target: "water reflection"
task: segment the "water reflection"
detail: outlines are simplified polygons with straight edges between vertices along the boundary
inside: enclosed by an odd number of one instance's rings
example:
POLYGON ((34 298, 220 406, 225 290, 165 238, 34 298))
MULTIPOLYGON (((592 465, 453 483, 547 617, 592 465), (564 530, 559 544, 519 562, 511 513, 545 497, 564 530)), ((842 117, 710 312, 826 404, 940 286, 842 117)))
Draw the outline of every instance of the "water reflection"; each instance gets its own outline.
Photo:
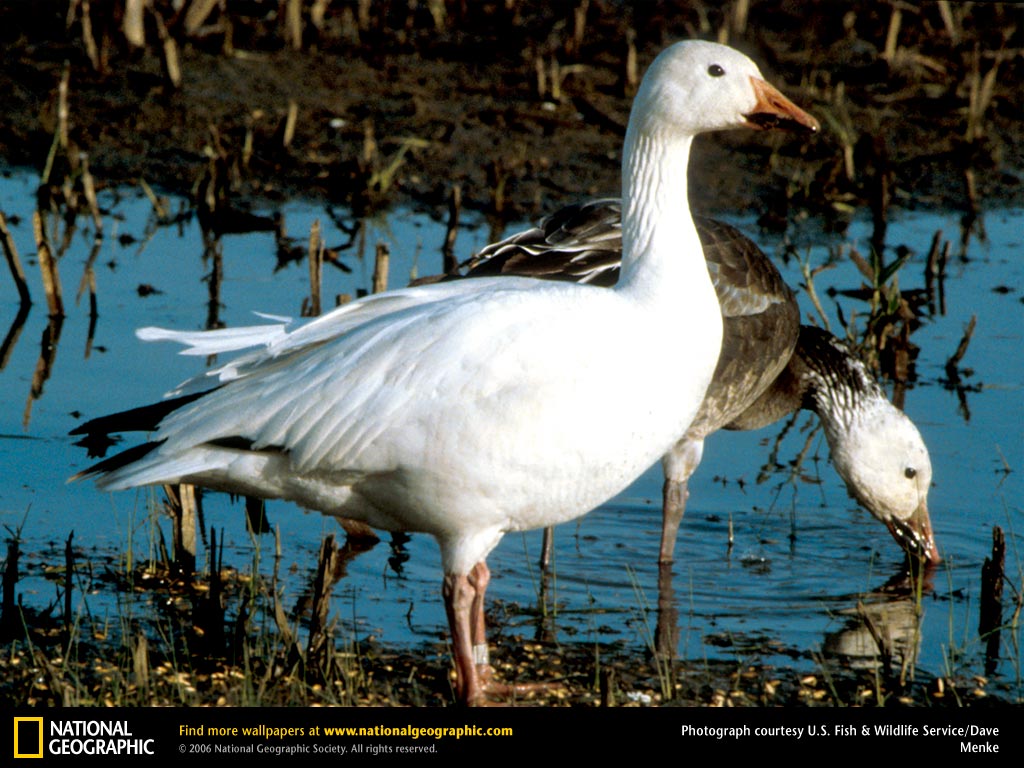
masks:
POLYGON ((204 227, 202 231, 203 244, 202 261, 209 271, 203 279, 208 289, 207 313, 204 328, 210 330, 224 327, 224 323, 220 319, 220 311, 222 306, 221 295, 221 287, 224 277, 223 255, 220 235, 204 227))
POLYGON ((51 315, 43 332, 40 344, 40 351, 33 375, 31 384, 22 417, 22 426, 26 431, 29 427, 33 405, 43 394, 45 382, 49 379, 53 368, 64 320, 63 315, 51 315))
POLYGON ((923 640, 922 629, 924 610, 923 597, 931 592, 934 570, 929 568, 922 574, 914 574, 907 570, 896 574, 880 587, 856 596, 854 606, 841 609, 836 614, 843 622, 842 629, 826 634, 823 645, 825 657, 837 660, 853 668, 878 670, 887 679, 905 680, 913 675, 923 640))
POLYGON ((0 370, 6 368, 14 348, 17 343, 23 329, 31 308, 31 303, 23 303, 19 305, 18 310, 10 326, 0 347, 0 370))

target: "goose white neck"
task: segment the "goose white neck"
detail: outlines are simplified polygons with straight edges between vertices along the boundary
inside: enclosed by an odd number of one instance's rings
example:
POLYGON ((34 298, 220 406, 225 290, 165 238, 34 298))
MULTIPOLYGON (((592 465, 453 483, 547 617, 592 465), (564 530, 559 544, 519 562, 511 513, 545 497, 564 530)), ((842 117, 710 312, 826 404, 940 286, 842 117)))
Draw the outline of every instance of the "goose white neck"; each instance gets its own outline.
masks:
POLYGON ((623 254, 619 285, 624 290, 680 295, 680 289, 693 290, 695 280, 704 280, 709 291, 713 292, 699 239, 690 212, 688 198, 687 168, 693 136, 676 134, 666 136, 662 131, 639 128, 631 122, 624 145, 623 172, 623 254))

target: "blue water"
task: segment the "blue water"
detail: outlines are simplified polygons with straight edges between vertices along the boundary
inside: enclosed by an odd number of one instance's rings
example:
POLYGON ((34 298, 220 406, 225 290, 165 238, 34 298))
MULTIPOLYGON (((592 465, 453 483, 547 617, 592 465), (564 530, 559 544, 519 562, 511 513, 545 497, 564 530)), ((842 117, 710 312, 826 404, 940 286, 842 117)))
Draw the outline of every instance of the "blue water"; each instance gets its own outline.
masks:
MULTIPOLYGON (((902 288, 922 287, 925 255, 937 228, 954 243, 946 280, 946 311, 916 330, 918 383, 906 392, 905 411, 916 421, 931 451, 935 480, 928 505, 944 563, 932 577, 918 634, 912 633, 912 604, 871 594, 900 572, 903 558, 885 529, 851 501, 830 465, 824 437, 809 414, 800 415, 781 444, 778 463, 785 464, 809 444, 798 481, 777 470, 756 482, 782 425, 752 433, 723 433, 709 439, 681 529, 672 581, 678 617, 678 653, 688 659, 729 658, 816 669, 823 654, 857 665, 864 641, 850 615, 860 601, 883 605, 884 619, 926 675, 981 672, 981 648, 976 636, 980 573, 996 524, 1006 531, 1008 577, 1020 590, 1024 565, 1021 471, 1024 466, 1024 358, 1021 354, 1024 306, 1021 237, 1024 210, 990 211, 982 215, 983 237, 973 233, 961 254, 960 214, 902 213, 890 224, 887 246, 907 245, 915 254, 901 272, 902 288), (962 366, 971 369, 965 412, 956 394, 942 386, 944 367, 973 314, 978 324, 962 366)), ((0 362, 0 525, 21 531, 25 576, 19 587, 26 604, 46 605, 57 591, 41 574, 45 566, 61 564, 63 542, 71 530, 84 559, 154 557, 156 536, 150 508, 160 497, 153 491, 100 494, 88 483, 65 484, 66 478, 90 462, 66 434, 82 419, 151 401, 204 367, 203 359, 180 357, 171 345, 142 344, 132 331, 143 324, 199 330, 207 320, 211 264, 196 220, 156 227, 149 200, 136 189, 101 194, 105 235, 94 263, 99 316, 90 346, 88 299, 74 300, 95 237, 92 224, 81 217, 59 264, 67 311, 41 392, 31 394, 48 323, 31 227, 36 179, 25 172, 0 179, 0 201, 25 265, 35 304, 0 362), (150 285, 159 292, 141 297, 139 285, 150 285)), ((657 607, 660 470, 655 466, 618 498, 556 533, 555 573, 543 597, 544 618, 540 620, 539 532, 508 535, 489 559, 493 577, 488 597, 517 632, 551 632, 563 642, 620 641, 642 653, 651 639, 657 607)), ((429 537, 413 536, 400 576, 388 562, 392 552, 386 541, 351 561, 335 592, 335 610, 344 632, 400 645, 439 637, 445 628, 437 546, 429 537)), ((309 286, 304 260, 276 270, 275 241, 270 232, 223 236, 218 245, 224 267, 218 318, 230 326, 257 322, 254 311, 297 316, 309 286)), ((369 288, 376 244, 390 245, 392 287, 440 269, 444 225, 412 211, 397 210, 363 222, 363 246, 341 253, 351 273, 324 266, 324 306, 333 306, 335 295, 369 288)), ((322 535, 341 531, 332 520, 272 501, 267 514, 282 533, 286 600, 296 601, 308 583, 322 535)), ((212 493, 206 499, 206 522, 225 534, 227 564, 248 570, 255 550, 238 503, 212 493)), ((870 227, 856 221, 841 239, 805 228, 796 251, 814 267, 853 245, 866 255, 870 227)), ((827 288, 856 288, 861 277, 847 257, 817 276, 814 284, 834 324, 837 300, 845 316, 867 312, 863 301, 827 297, 827 288)), ((296 245, 304 246, 312 222, 319 219, 329 246, 349 240, 323 208, 297 200, 281 208, 296 245)), ((0 282, 0 328, 6 329, 18 315, 18 297, 6 275, 0 282)), ((99 590, 75 596, 79 610, 117 615, 111 596, 99 590)), ((470 223, 456 241, 460 259, 487 242, 487 227, 470 223)), ((1018 687, 1017 651, 1010 648, 995 677, 1018 687)), ((769 253, 782 254, 781 241, 738 222, 769 253)), ((803 282, 797 262, 780 263, 791 286, 803 282)), ((263 537, 263 569, 272 568, 272 540, 263 537)), ((815 313, 801 290, 805 315, 815 313)))

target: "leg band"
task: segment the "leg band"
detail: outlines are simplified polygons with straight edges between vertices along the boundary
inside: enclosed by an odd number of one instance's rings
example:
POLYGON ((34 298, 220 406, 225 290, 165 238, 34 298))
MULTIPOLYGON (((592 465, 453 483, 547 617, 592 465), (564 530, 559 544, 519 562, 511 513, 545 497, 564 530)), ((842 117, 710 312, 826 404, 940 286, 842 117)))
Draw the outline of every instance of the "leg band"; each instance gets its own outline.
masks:
POLYGON ((485 665, 489 664, 489 657, 488 646, 485 642, 481 644, 477 644, 473 646, 473 653, 474 663, 478 665, 485 665))

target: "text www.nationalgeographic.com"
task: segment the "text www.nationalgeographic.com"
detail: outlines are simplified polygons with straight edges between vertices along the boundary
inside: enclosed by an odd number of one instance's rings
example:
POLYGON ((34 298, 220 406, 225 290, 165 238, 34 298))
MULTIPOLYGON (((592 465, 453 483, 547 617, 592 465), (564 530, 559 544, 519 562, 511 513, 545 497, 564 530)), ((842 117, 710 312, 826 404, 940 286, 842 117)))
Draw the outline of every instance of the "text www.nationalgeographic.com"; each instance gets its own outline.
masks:
POLYGON ((323 727, 322 731, 325 736, 399 736, 417 739, 421 737, 439 739, 447 737, 453 737, 457 739, 464 737, 513 736, 513 729, 509 727, 482 728, 478 726, 444 727, 424 727, 410 726, 392 727, 379 725, 371 727, 323 727))
POLYGON ((304 737, 403 737, 415 739, 424 738, 442 739, 451 738, 501 736, 513 736, 512 727, 490 727, 486 728, 474 725, 425 727, 408 725, 400 726, 315 726, 311 728, 299 727, 277 727, 261 724, 253 727, 231 727, 225 728, 183 725, 179 727, 179 736, 232 736, 260 737, 266 739, 304 737))

